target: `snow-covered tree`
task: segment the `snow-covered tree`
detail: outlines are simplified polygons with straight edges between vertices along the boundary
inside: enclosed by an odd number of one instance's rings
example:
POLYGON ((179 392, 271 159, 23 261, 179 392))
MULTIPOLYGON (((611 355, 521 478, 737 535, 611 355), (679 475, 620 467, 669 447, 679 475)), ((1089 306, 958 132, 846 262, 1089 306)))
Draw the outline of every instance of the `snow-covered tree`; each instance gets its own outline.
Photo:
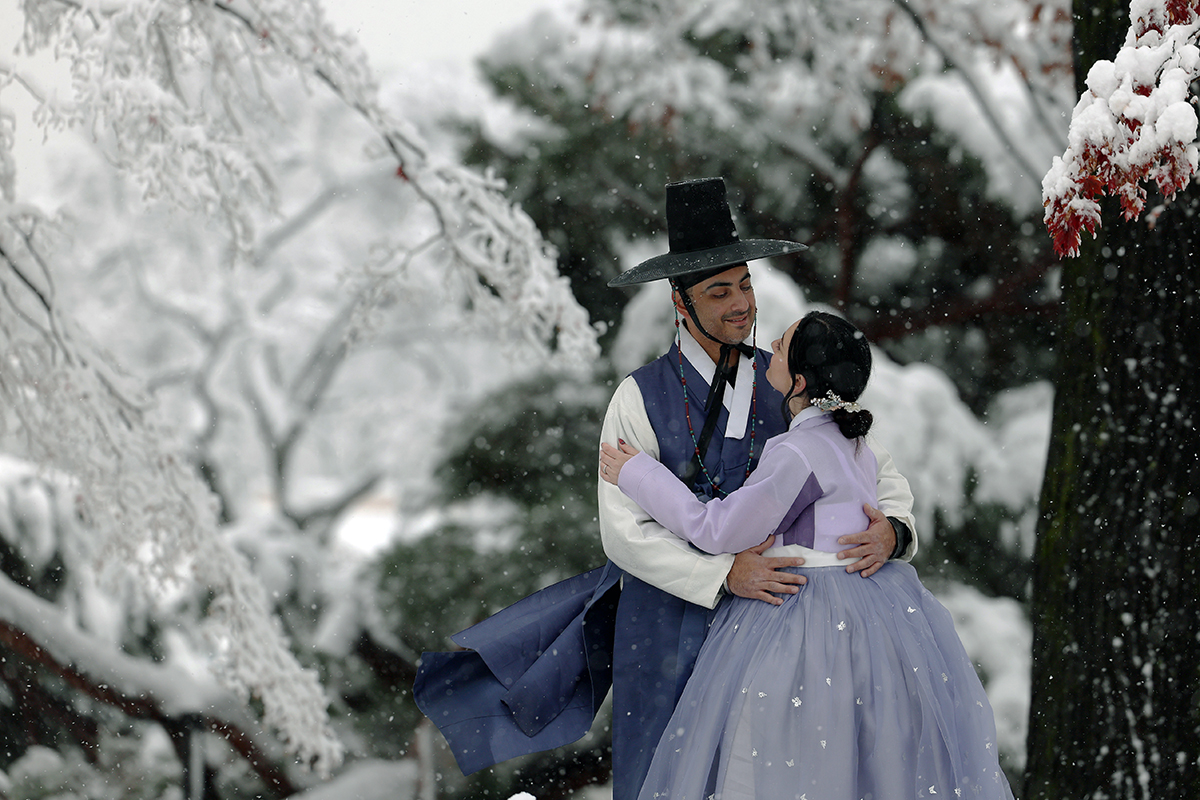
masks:
MULTIPOLYGON (((469 407, 447 440, 437 474, 438 488, 419 536, 404 537, 383 551, 374 568, 379 624, 412 652, 447 650, 449 635, 550 584, 597 567, 605 561, 598 534, 595 482, 596 438, 611 391, 609 384, 564 380, 562 376, 541 374, 508 384, 469 407)), ((498 784, 530 792, 540 800, 562 798, 586 784, 608 782, 610 772, 608 720, 603 715, 590 736, 572 746, 504 764, 463 781, 450 760, 443 764, 441 790, 450 796, 476 798, 498 784)), ((401 714, 414 714, 415 707, 393 702, 401 714)))
MULTIPOLYGON (((46 128, 82 131, 90 144, 56 150, 55 214, 17 198, 10 115, 0 113, 0 168, 9 236, 0 266, 0 390, 14 393, 2 447, 25 460, 0 466, 4 570, 12 581, 0 634, 22 672, 4 680, 82 746, 46 752, 28 722, 0 730, 22 755, 9 775, 79 774, 97 798, 118 797, 112 763, 136 764, 150 798, 195 754, 223 792, 288 794, 309 780, 259 727, 276 723, 258 699, 247 705, 209 674, 229 635, 199 639, 197 622, 226 609, 196 555, 221 549, 259 596, 250 616, 274 660, 245 684, 283 673, 312 682, 308 716, 283 719, 333 763, 339 746, 350 759, 392 759, 429 745, 406 695, 418 652, 515 597, 594 563, 594 438, 613 375, 660 353, 672 328, 662 285, 623 298, 602 285, 624 264, 661 249, 662 183, 708 173, 728 177, 743 235, 803 238, 812 257, 756 269, 763 333, 781 330, 810 301, 841 305, 902 363, 881 354, 870 405, 919 498, 926 575, 933 572, 998 705, 1008 767, 1021 769, 1028 627, 1011 595, 1024 593, 1049 395, 1045 349, 1057 293, 1047 246, 1035 227, 1038 178, 1063 145, 1069 94, 1069 28, 1064 3, 889 0, 688 3, 677 0, 599 0, 545 14, 497 46, 487 70, 517 109, 484 104, 458 135, 420 134, 416 106, 380 102, 360 54, 323 23, 316 5, 154 2, 83 6, 28 1, 26 51, 0 59, 0 104, 17 92, 37 98, 46 128), (401 524, 368 567, 339 547, 348 510, 383 496, 400 499, 401 524), (524 365, 594 356, 592 336, 559 271, 594 318, 608 322, 612 373, 569 382, 524 365), (56 48, 73 71, 72 92, 41 84, 27 61, 33 47, 56 48), (125 549, 97 583, 94 566, 110 542, 125 549), (511 385, 506 351, 526 355, 511 385), (154 518, 141 524, 107 496, 154 518), (96 504, 136 524, 96 518, 96 504), (238 751, 192 732, 219 731, 238 751), (149 598, 133 576, 154 578, 149 598), (461 158, 497 170, 463 170, 461 158)), ((604 774, 603 720, 592 740, 461 784, 424 774, 422 789, 502 796, 524 787, 546 800, 604 774)))
MULTIPOLYGON (((625 266, 666 248, 662 219, 664 182, 700 175, 725 175, 742 235, 800 239, 812 249, 774 264, 793 277, 809 301, 838 306, 895 360, 941 369, 894 376, 902 383, 885 404, 898 413, 892 450, 917 484, 926 568, 993 594, 1027 597, 1037 485, 1014 492, 995 489, 1022 471, 988 455, 987 436, 974 436, 977 419, 960 415, 954 390, 997 431, 1010 421, 1009 410, 1030 403, 1029 420, 1048 413, 1044 379, 1053 367, 1051 323, 1057 311, 1057 264, 1037 225, 1039 178, 1063 143, 1070 100, 1069 17, 1064 3, 785 2, 696 4, 594 0, 547 11, 498 43, 483 61, 490 83, 529 120, 522 126, 475 119, 478 159, 506 176, 560 253, 560 268, 594 317, 611 323, 605 345, 618 375, 661 353, 665 339, 648 348, 646 330, 622 331, 643 294, 622 296, 604 284, 625 266), (961 422, 954 432, 941 428, 909 395, 961 422), (946 436, 944 450, 930 442, 946 436)), ((793 320, 760 316, 762 340, 793 320)), ((658 320, 664 335, 671 330, 669 317, 658 320)), ((764 306, 774 289, 759 291, 764 306)))
POLYGON ((1200 325, 1196 227, 1200 195, 1191 179, 1196 167, 1196 90, 1200 2, 1075 2, 1078 102, 1068 148, 1046 177, 1046 222, 1060 252, 1079 254, 1064 261, 1059 376, 1038 537, 1033 601, 1034 653, 1026 799, 1191 797, 1200 794, 1200 751, 1194 690, 1200 656, 1200 605, 1193 585, 1200 563, 1196 534, 1200 492, 1196 400, 1200 393, 1195 364, 1200 325), (1081 228, 1096 234, 1080 243, 1081 228))
MULTIPOLYGON (((505 197, 501 181, 464 168, 425 143, 411 125, 384 112, 365 59, 352 41, 329 28, 317 3, 156 2, 98 5, 29 1, 20 7, 25 30, 19 51, 0 58, 0 428, 4 449, 36 464, 45 487, 24 489, 0 520, 5 541, 4 643, 42 681, 42 693, 8 693, 20 717, 37 713, 27 698, 72 707, 61 686, 164 728, 184 759, 196 728, 222 734, 269 791, 285 795, 308 780, 294 763, 327 775, 343 758, 345 730, 336 731, 311 653, 322 627, 335 625, 307 592, 329 578, 321 558, 349 504, 396 474, 394 440, 372 432, 365 414, 386 407, 387 382, 372 382, 379 369, 405 387, 439 356, 422 349, 429 326, 486 330, 500 354, 586 365, 595 353, 594 334, 531 220, 505 197), (36 121, 49 132, 83 132, 107 167, 79 156, 54 213, 18 197, 14 93, 33 99, 36 121), (365 200, 341 240, 312 224, 347 192, 365 200), (70 74, 66 85, 42 85, 35 58, 51 52, 70 74), (50 563, 70 580, 32 580, 50 563), (356 436, 328 425, 356 417, 356 436), (38 516, 37 497, 60 499, 38 516), (277 733, 285 753, 258 728, 277 733)), ((86 753, 100 746, 84 712, 63 723, 86 753)))
MULTIPOLYGON (((560 267, 594 317, 611 323, 605 344, 617 375, 660 353, 672 328, 664 287, 650 287, 622 298, 603 284, 622 268, 664 249, 662 184, 670 180, 717 174, 727 177, 741 234, 801 239, 811 251, 773 265, 796 278, 780 287, 759 264, 760 339, 795 319, 769 311, 770 301, 801 285, 808 300, 838 305, 904 366, 877 374, 882 434, 917 491, 923 534, 921 568, 955 596, 964 583, 990 594, 1026 598, 1050 395, 1043 378, 1053 369, 1051 323, 1058 309, 1057 262, 1038 227, 1040 177, 1063 146, 1071 100, 1070 25, 1066 3, 761 2, 702 3, 593 1, 548 10, 496 45, 483 62, 492 86, 526 116, 525 124, 500 127, 480 118, 465 120, 464 131, 478 159, 506 176, 537 223, 559 247, 560 267), (648 307, 663 311, 652 326, 633 323, 648 307), (962 408, 961 393, 977 415, 962 408)), ((1023 735, 1023 722, 1006 736, 1014 781, 1020 775, 1023 735)))
POLYGON ((1057 307, 1056 263, 1037 227, 1040 178, 1065 141, 1065 121, 1071 105, 1069 15, 1065 2, 917 2, 899 0, 716 2, 587 0, 548 10, 498 43, 484 61, 490 80, 499 92, 530 114, 530 125, 482 133, 478 158, 502 172, 560 253, 560 267, 594 317, 617 325, 619 306, 604 283, 619 271, 631 240, 639 253, 662 250, 663 185, 670 180, 720 174, 728 180, 743 234, 796 239, 810 244, 810 252, 780 261, 814 299, 838 306, 896 358, 935 362, 949 373, 978 413, 997 390, 1047 375, 1050 324, 1057 307))

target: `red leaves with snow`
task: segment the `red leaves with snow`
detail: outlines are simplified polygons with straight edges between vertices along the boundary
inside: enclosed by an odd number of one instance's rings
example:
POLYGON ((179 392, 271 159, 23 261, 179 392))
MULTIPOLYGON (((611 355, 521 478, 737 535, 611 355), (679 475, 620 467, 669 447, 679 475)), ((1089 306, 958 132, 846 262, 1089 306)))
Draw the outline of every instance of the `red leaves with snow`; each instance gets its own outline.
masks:
POLYGON ((1066 153, 1055 161, 1043 181, 1044 220, 1059 256, 1077 256, 1084 229, 1094 235, 1100 224, 1099 196, 1106 194, 1118 198, 1126 221, 1140 217, 1147 199, 1144 184, 1152 181, 1167 200, 1188 185, 1200 162, 1196 145, 1197 121, 1188 85, 1200 77, 1200 55, 1196 54, 1200 31, 1200 0, 1163 0, 1135 5, 1129 40, 1113 62, 1098 61, 1088 76, 1088 87, 1073 115, 1066 153))

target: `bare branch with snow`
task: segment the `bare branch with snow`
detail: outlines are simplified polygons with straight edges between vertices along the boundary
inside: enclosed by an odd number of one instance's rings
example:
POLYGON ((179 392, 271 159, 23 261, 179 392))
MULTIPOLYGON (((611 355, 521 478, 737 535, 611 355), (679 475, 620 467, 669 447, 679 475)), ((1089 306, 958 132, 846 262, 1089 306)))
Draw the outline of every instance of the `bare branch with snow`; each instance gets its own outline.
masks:
MULTIPOLYGON (((528 217, 503 196, 503 183, 450 163, 436 163, 414 131, 383 113, 367 61, 352 39, 336 34, 325 21, 320 4, 309 0, 222 0, 211 3, 147 0, 124 3, 25 0, 25 52, 49 49, 70 66, 71 90, 57 95, 39 90, 17 63, 0 62, 0 88, 18 82, 38 104, 34 117, 44 129, 84 129, 147 200, 163 201, 220 222, 229 233, 235 263, 251 263, 260 217, 278 212, 278 167, 265 120, 279 116, 272 88, 281 78, 301 79, 314 90, 328 90, 362 117, 395 160, 397 192, 413 192, 436 222, 436 234, 422 251, 437 257, 454 306, 470 308, 472 320, 508 338, 516 355, 588 365, 597 354, 596 333, 557 271, 553 253, 528 217)), ((266 723, 276 729, 296 757, 324 773, 340 762, 341 748, 329 725, 324 694, 314 675, 296 663, 261 585, 220 532, 215 497, 180 452, 174 432, 160 420, 136 381, 120 372, 69 316, 54 294, 48 246, 39 240, 46 223, 34 212, 14 205, 13 121, 0 116, 0 121, 0 321, 0 399, 32 457, 78 480, 83 510, 96 537, 94 557, 113 568, 138 569, 151 587, 189 580, 216 592, 205 627, 220 673, 240 695, 260 698, 266 723)), ((328 343, 308 385, 299 386, 288 401, 312 408, 338 367, 331 353, 355 341, 367 313, 348 307, 330 329, 340 340, 328 343)), ((370 285, 403 280, 403 258, 360 267, 370 285)), ((328 514, 361 494, 378 479, 370 474, 336 499, 310 513, 328 514)), ((381 246, 381 252, 412 253, 411 244, 393 240, 381 246)), ((383 295, 366 291, 360 305, 383 295)))

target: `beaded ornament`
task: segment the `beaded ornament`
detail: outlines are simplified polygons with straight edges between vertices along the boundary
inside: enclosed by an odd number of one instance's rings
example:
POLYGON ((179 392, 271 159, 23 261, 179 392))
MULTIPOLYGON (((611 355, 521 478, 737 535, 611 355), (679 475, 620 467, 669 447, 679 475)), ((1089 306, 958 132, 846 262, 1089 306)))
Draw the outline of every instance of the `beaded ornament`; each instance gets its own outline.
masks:
MULTIPOLYGON (((695 434, 690 415, 690 407, 687 383, 683 367, 682 344, 679 315, 676 309, 675 326, 677 330, 677 349, 679 370, 683 393, 685 416, 689 433, 694 446, 694 454, 704 476, 714 491, 721 497, 727 497, 729 492, 724 490, 713 480, 704 464, 698 441, 695 434)), ((750 413, 750 443, 748 460, 743 482, 749 476, 754 458, 755 436, 757 416, 757 381, 758 363, 756 341, 757 322, 752 331, 752 346, 754 354, 752 358, 753 375, 752 386, 752 399, 750 413)))

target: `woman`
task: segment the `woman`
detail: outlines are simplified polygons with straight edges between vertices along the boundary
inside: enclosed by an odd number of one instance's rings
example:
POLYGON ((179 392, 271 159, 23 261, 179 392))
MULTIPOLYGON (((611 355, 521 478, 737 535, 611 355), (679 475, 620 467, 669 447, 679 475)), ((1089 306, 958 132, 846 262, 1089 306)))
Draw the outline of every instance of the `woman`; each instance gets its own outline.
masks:
POLYGON ((994 719, 984 690, 956 634, 949 614, 923 586, 909 564, 892 561, 867 578, 846 571, 836 556, 838 536, 865 528, 864 504, 875 504, 876 468, 872 451, 860 442, 872 424, 871 414, 856 404, 872 368, 870 349, 860 332, 837 316, 813 311, 776 339, 766 377, 783 395, 789 429, 766 443, 759 466, 743 486, 726 497, 702 503, 660 463, 626 445, 602 445, 601 473, 670 530, 708 552, 738 552, 777 535, 771 555, 804 555, 806 584, 779 607, 733 596, 723 600, 687 685, 657 749, 640 797, 784 800, 912 800, 917 797, 1013 798, 997 760, 994 719))

